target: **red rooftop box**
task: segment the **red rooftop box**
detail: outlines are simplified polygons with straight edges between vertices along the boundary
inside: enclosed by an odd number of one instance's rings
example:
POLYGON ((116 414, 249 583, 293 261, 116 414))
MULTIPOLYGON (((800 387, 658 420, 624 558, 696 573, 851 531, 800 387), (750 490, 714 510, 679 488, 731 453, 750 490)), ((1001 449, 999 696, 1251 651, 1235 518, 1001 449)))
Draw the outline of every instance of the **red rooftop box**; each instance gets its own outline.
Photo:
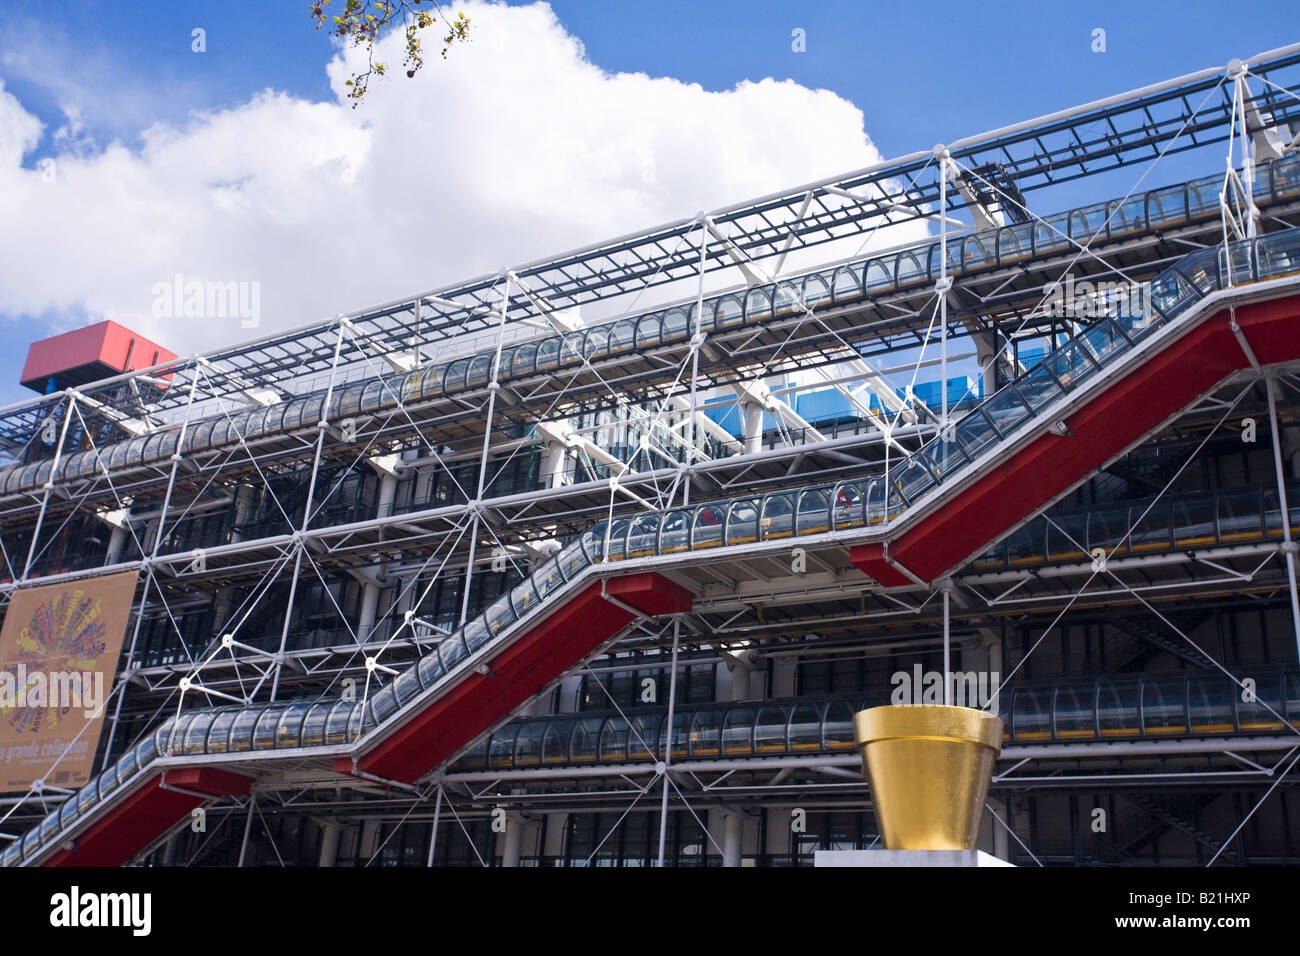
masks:
MULTIPOLYGON (((21 378, 21 384, 42 394, 83 384, 176 359, 177 355, 123 326, 108 320, 31 343, 21 378)), ((170 381, 170 373, 159 377, 170 381)))

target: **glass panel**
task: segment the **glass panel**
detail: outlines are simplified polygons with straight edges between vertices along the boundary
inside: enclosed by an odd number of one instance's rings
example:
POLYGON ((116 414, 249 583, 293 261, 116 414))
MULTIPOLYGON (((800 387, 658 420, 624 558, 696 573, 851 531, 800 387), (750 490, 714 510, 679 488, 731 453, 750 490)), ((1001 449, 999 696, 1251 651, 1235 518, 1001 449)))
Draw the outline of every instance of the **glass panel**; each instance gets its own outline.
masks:
POLYGON ((463 632, 463 638, 470 652, 475 651, 487 641, 489 634, 488 627, 481 616, 471 619, 466 625, 463 632))
POLYGON ((1136 553, 1147 551, 1168 549, 1171 544, 1171 507, 1168 501, 1148 506, 1135 506, 1130 510, 1134 529, 1128 540, 1129 551, 1136 553))
POLYGON ((586 333, 582 331, 573 331, 565 334, 562 338, 560 352, 560 364, 565 367, 570 367, 582 364, 584 357, 583 346, 586 333))
POLYGON ((514 743, 516 735, 527 728, 531 730, 532 726, 515 727, 507 725, 496 732, 492 735, 488 753, 489 768, 508 768, 512 766, 514 753, 514 743))
POLYGON ((438 644, 437 651, 441 658, 443 668, 448 671, 455 667, 468 653, 466 649, 461 635, 458 633, 446 638, 438 644))
POLYGON ((874 524, 883 521, 885 517, 885 484, 882 478, 872 482, 868 485, 866 511, 868 524, 874 524))
POLYGON ((1011 719, 1012 737, 1016 742, 1050 740, 1051 734, 1050 714, 1047 695, 1051 692, 1036 688, 1020 687, 1014 689, 1011 707, 1011 719))
POLYGON ((949 437, 939 436, 929 442, 919 455, 920 460, 939 481, 945 480, 952 472, 966 463, 967 459, 962 447, 951 437, 956 429, 949 428, 949 437))
POLYGON ((1085 692, 1065 684, 1057 687, 1054 697, 1054 705, 1055 739, 1069 739, 1095 736, 1093 696, 1089 687, 1085 692))
POLYGON ((422 685, 427 688, 444 675, 439 655, 436 650, 424 655, 420 660, 418 666, 418 675, 422 685))
POLYGON ((848 701, 831 701, 827 706, 824 718, 823 731, 823 748, 829 750, 852 750, 855 746, 853 723, 853 707, 848 701))
POLYGON ((829 530, 829 506, 826 494, 818 489, 800 493, 797 500, 797 534, 802 535, 820 533, 829 530))
POLYGON ((1037 411, 1041 409, 1061 395, 1063 391, 1043 365, 1039 364, 1030 372, 1016 381, 1015 386, 1031 407, 1037 411))
POLYGON ((720 544, 725 516, 725 511, 721 506, 707 505, 697 509, 694 516, 692 534, 692 549, 715 547, 720 544))
POLYGON ((1085 348, 1077 340, 1073 340, 1046 358, 1042 364, 1066 389, 1074 388, 1097 368, 1085 348))
POLYGON ((657 723, 663 717, 655 716, 634 715, 629 718, 630 722, 630 728, 628 736, 628 757, 632 760, 640 760, 651 759, 654 755, 650 753, 650 748, 657 735, 657 723))
POLYGON ((747 293, 745 299, 745 322, 750 323, 764 320, 772 316, 772 303, 770 291, 762 288, 754 288, 747 293))
POLYGON ((665 516, 660 530, 659 543, 659 551, 663 554, 674 553, 686 550, 688 543, 689 524, 688 512, 671 512, 665 516))
POLYGON ((545 600, 548 595, 563 583, 555 558, 551 558, 536 571, 532 574, 532 580, 540 600, 545 600))
POLYGON ((510 593, 512 605, 518 617, 523 617, 532 611, 539 602, 536 592, 529 579, 525 579, 513 588, 510 593))
POLYGON ((928 270, 915 252, 901 252, 895 261, 895 274, 897 278, 896 286, 901 287, 928 279, 928 270))
POLYGON ((636 517, 630 522, 627 540, 627 557, 632 558, 646 556, 656 553, 658 530, 661 517, 659 514, 649 514, 636 517))
POLYGON ((893 287, 894 283, 894 275, 892 267, 892 260, 874 259, 867 263, 865 274, 865 285, 868 292, 877 291, 893 287))
POLYGON ((1262 498, 1258 492, 1248 492, 1222 495, 1217 496, 1216 506, 1218 521, 1218 533, 1221 541, 1225 543, 1261 537, 1263 530, 1263 520, 1261 512, 1262 498))
MULTIPOLYGON (((1221 251, 1216 247, 1199 251, 1183 258, 1176 264, 1176 271, 1189 281, 1200 293, 1204 294, 1219 288, 1218 264, 1221 251)), ((1167 314, 1173 310, 1166 307, 1157 299, 1157 303, 1167 314)), ((1166 270, 1167 275, 1175 270, 1166 270)))
POLYGON ((659 313, 641 318, 637 323, 636 344, 637 350, 645 350, 659 345, 661 341, 661 329, 662 317, 659 313))
POLYGON ((659 722, 659 734, 657 742, 657 752, 661 759, 671 746, 671 757, 676 758, 683 758, 687 756, 686 745, 688 722, 692 715, 687 713, 679 712, 673 715, 671 745, 666 737, 668 733, 665 719, 659 722))
POLYGON ((208 732, 216 715, 212 712, 198 714, 190 723, 185 732, 183 740, 180 744, 180 752, 184 754, 200 754, 204 752, 208 732))
POLYGON ((608 352, 608 329, 603 326, 596 326, 588 331, 584 344, 584 351, 588 361, 598 360, 606 356, 608 352))
POLYGON ((761 533, 764 540, 788 537, 793 533, 792 519, 793 511, 792 497, 788 495, 772 495, 763 499, 762 506, 761 533))
POLYGON ((278 723, 276 734, 276 747, 282 749, 301 747, 302 740, 304 719, 312 705, 312 701, 298 701, 287 707, 282 714, 278 723))
POLYGON ((1033 232, 1035 253, 1040 255, 1047 252, 1065 248, 1070 245, 1069 238, 1069 231, 1068 212, 1048 217, 1044 222, 1035 223, 1033 232))
POLYGON ((503 595, 491 604, 485 612, 484 617, 490 635, 494 637, 517 618, 511 606, 509 595, 503 595))
POLYGON ((457 762, 457 766, 467 770, 486 769, 488 765, 488 749, 490 745, 491 737, 482 737, 457 762))
POLYGON ((973 270, 992 263, 996 260, 996 242, 995 235, 991 233, 982 233, 977 235, 967 236, 962 243, 963 270, 973 270))
POLYGON ((726 543, 729 545, 749 543, 757 540, 758 534, 757 529, 758 505, 755 500, 742 500, 731 504, 728 510, 728 516, 726 526, 726 543))
POLYGON ((690 757, 709 757, 718 756, 720 751, 720 736, 722 721, 722 711, 715 707, 695 712, 690 727, 688 742, 690 757))
POLYGON ((595 762, 597 755, 597 747, 601 727, 604 722, 604 717, 582 718, 577 723, 570 738, 569 753, 571 761, 575 763, 588 763, 595 762))
POLYGON ((631 522, 627 519, 621 518, 614 521, 610 528, 608 538, 609 557, 613 560, 622 560, 626 555, 627 534, 631 522))
POLYGON ((688 314, 685 310, 679 308, 671 310, 666 314, 663 325, 663 342, 672 342, 688 338, 690 334, 688 314))
POLYGON ((1099 364, 1104 366, 1113 356, 1128 349, 1129 344, 1113 321, 1107 319, 1094 324, 1079 336, 1078 340, 1092 355, 1099 364))
POLYGON ((1141 194, 1123 201, 1115 200, 1108 204, 1109 212, 1109 223, 1108 230, 1111 237, 1140 231, 1146 228, 1145 217, 1146 197, 1141 194))
POLYGON ((284 705, 273 705, 265 708, 260 715, 253 731, 252 746, 254 750, 263 750, 273 748, 279 719, 284 710, 284 705))
POLYGON ((463 391, 465 387, 465 382, 469 364, 469 359, 459 359, 449 364, 445 382, 445 392, 450 393, 463 391))
POLYGON ((860 272, 848 266, 839 268, 835 273, 832 282, 832 291, 834 299, 837 303, 850 301, 862 296, 863 290, 860 272))
POLYGON ((1007 435, 1028 418, 1030 414, 1019 394, 1014 384, 1009 384, 982 405, 982 409, 1003 436, 1007 435))
POLYGON ((608 347, 611 354, 618 354, 630 350, 635 347, 635 340, 636 324, 634 319, 623 319, 610 326, 608 347))
MULTIPOLYGON (((1260 280, 1296 274, 1300 270, 1300 230, 1292 229, 1256 239, 1256 253, 1260 280)), ((1300 169, 1300 162, 1294 168, 1300 169)))
POLYGON ((1035 520, 1024 525, 1007 537, 1007 561, 1009 565, 1014 566, 1040 563, 1044 558, 1046 553, 1045 536, 1045 521, 1035 520))
MULTIPOLYGON (((546 722, 536 721, 520 725, 513 743, 513 763, 515 767, 539 765, 541 761, 541 748, 543 733, 546 727, 546 722)), ((511 749, 509 735, 493 734, 494 745, 498 736, 502 736, 502 757, 506 765, 509 765, 511 749)), ((499 765, 494 761, 493 766, 499 765)))
POLYGON ((819 274, 813 274, 805 278, 803 285, 803 305, 809 309, 815 309, 828 303, 831 298, 830 286, 826 277, 819 274))
POLYGON ((980 409, 976 408, 958 422, 954 430, 956 439, 972 459, 989 443, 997 440, 998 436, 989 420, 980 409))
POLYGON ((312 704, 303 722, 302 741, 303 746, 320 746, 325 744, 326 722, 332 707, 332 701, 321 700, 312 704))
MULTIPOLYGON (((752 753, 752 736, 755 711, 748 707, 732 707, 726 712, 722 733, 722 747, 724 755, 748 755, 752 753)), ((782 738, 784 735, 784 721, 782 720, 782 738)))
POLYGON ((773 316, 777 317, 803 311, 800 299, 800 290, 793 284, 789 282, 781 282, 776 285, 773 295, 773 316))
MULTIPOLYGON (((1088 513, 1087 536, 1087 544, 1089 551, 1098 547, 1106 548, 1108 555, 1113 553, 1121 538, 1127 531, 1128 508, 1123 507, 1097 510, 1088 513)), ((1116 553, 1123 553, 1127 548, 1127 541, 1125 547, 1116 553)))
POLYGON ((485 353, 474 357, 470 364, 467 374, 467 387, 471 388, 483 385, 488 381, 494 356, 490 353, 485 353))
POLYGON ((1085 554, 1087 513, 1057 516, 1046 522, 1047 547, 1049 560, 1058 561, 1071 561, 1081 559, 1085 554))
POLYGON ((1209 214, 1218 215, 1220 211, 1220 193, 1223 182, 1223 174, 1218 174, 1200 179, 1188 184, 1187 189, 1188 211, 1191 216, 1197 218, 1209 214))
POLYGON ((935 479, 922 462, 921 457, 917 455, 908 459, 892 476, 894 486, 905 499, 909 502, 916 500, 926 489, 935 484, 935 479))
POLYGON ((858 527, 865 524, 866 483, 850 482, 841 484, 834 489, 833 495, 834 501, 833 522, 835 529, 858 527))
POLYGON ((1173 516, 1174 542, 1177 547, 1191 547, 1216 543, 1216 537, 1214 502, 1212 498, 1201 498, 1177 500, 1173 501, 1173 516))
POLYGON ((536 362, 536 371, 541 372, 558 368, 559 359, 560 339, 556 337, 550 337, 539 343, 536 362))
POLYGON ((1293 156, 1272 162, 1272 174, 1273 198, 1278 199, 1300 193, 1300 158, 1293 156))
POLYGON ((1254 695, 1245 695, 1239 691, 1234 694, 1235 698, 1237 728, 1244 732, 1280 731, 1286 728, 1282 719, 1287 716, 1282 691, 1282 674, 1264 674, 1257 677, 1254 695), (1250 696, 1250 701, 1242 700, 1243 696, 1250 696))
POLYGON ((622 761, 627 759, 627 751, 629 732, 627 722, 620 716, 613 716, 606 720, 601 732, 599 744, 599 760, 603 762, 622 761))
POLYGON ((821 708, 817 705, 809 703, 800 703, 793 706, 788 728, 790 749, 795 752, 821 749, 821 708))
POLYGON ((510 368, 511 375, 519 377, 530 375, 534 372, 539 343, 528 343, 517 347, 514 352, 510 368))
POLYGON ((1191 732, 1197 734, 1231 733, 1235 730, 1233 703, 1233 685, 1224 679, 1192 677, 1188 683, 1188 701, 1190 716, 1191 732))
POLYGON ((743 305, 740 299, 734 296, 725 296, 714 305, 714 320, 716 329, 723 329, 733 327, 742 324, 744 320, 744 314, 743 305))
POLYGON ((1032 252, 1033 223, 1024 223, 999 229, 997 236, 999 261, 1005 263, 1028 257, 1032 252))
POLYGON ((1095 700, 1098 724, 1101 736, 1136 736, 1140 734, 1138 712, 1139 684, 1132 681, 1118 683, 1108 680, 1102 680, 1097 689, 1095 700))
POLYGON ((1095 237, 1103 234, 1107 211, 1106 204, 1097 204, 1072 211, 1069 216, 1069 231, 1070 237, 1080 244, 1086 245, 1095 237))
POLYGON ((1148 735, 1157 735, 1185 733, 1187 728, 1184 713, 1185 680, 1181 677, 1164 679, 1144 679, 1142 690, 1142 718, 1143 732, 1148 735))
POLYGON ((1147 214, 1149 225, 1153 228, 1164 224, 1178 222, 1186 218, 1185 201, 1185 189, 1181 184, 1152 192, 1147 194, 1147 214))
POLYGON ((400 705, 404 705, 420 692, 421 688, 419 678, 418 667, 412 666, 403 670, 393 682, 394 691, 400 705))
POLYGON ((240 711, 234 720, 231 731, 228 752, 244 752, 252 749, 252 732, 262 711, 261 707, 253 706, 240 711))

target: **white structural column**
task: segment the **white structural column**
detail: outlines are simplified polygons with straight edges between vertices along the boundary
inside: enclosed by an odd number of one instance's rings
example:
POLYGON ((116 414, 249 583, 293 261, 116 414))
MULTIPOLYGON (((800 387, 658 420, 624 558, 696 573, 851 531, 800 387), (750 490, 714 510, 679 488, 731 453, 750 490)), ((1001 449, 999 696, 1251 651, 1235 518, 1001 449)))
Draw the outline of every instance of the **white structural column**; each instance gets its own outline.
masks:
POLYGON ((342 829, 341 825, 333 821, 324 821, 322 825, 322 834, 318 864, 322 868, 333 868, 336 864, 342 829))
POLYGON ((544 488, 557 488, 569 483, 568 478, 569 467, 570 463, 567 446, 556 437, 547 437, 544 443, 544 448, 541 458, 540 472, 544 488))
POLYGON ((236 486, 235 497, 234 518, 231 539, 232 543, 244 540, 243 528, 250 518, 257 489, 252 484, 241 482, 236 486))
POLYGON ((737 812, 730 810, 726 810, 722 813, 724 826, 723 843, 723 867, 741 867, 743 840, 743 817, 737 812))
MULTIPOLYGON (((382 565, 374 569, 375 573, 361 577, 362 593, 358 621, 357 636, 363 643, 370 640, 378 615, 378 606, 384 569, 382 565)), ((396 455, 373 457, 368 460, 379 476, 379 493, 376 513, 378 517, 391 516, 398 482, 397 473, 398 459, 396 455)))
POLYGON ((503 844, 502 867, 519 867, 520 862, 524 831, 527 822, 522 815, 516 812, 509 812, 506 817, 506 826, 503 844))
POLYGON ((100 512, 99 517, 111 527, 105 563, 107 566, 119 563, 130 534, 131 509, 124 501, 124 506, 118 509, 100 512))

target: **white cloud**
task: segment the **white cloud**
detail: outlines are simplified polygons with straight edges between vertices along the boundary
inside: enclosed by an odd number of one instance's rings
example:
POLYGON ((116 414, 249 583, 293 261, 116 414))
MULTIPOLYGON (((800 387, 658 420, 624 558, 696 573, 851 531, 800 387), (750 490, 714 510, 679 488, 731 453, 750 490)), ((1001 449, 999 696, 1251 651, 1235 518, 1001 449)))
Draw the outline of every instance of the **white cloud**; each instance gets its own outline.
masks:
POLYGON ((360 62, 352 50, 327 65, 336 101, 318 104, 267 90, 238 108, 196 115, 184 126, 156 125, 143 132, 138 150, 115 143, 95 150, 77 135, 87 109, 69 111, 66 135, 55 139, 56 177, 51 183, 21 161, 40 141, 41 123, 0 88, 0 315, 97 315, 120 321, 183 353, 227 344, 418 291, 878 161, 856 106, 832 93, 768 79, 716 93, 669 78, 609 73, 592 64, 546 4, 511 8, 469 3, 474 39, 442 59, 434 53, 413 81, 402 76, 396 36, 381 52, 397 75, 373 84, 364 104, 353 110, 343 84, 360 62), (152 287, 177 273, 215 281, 260 282, 262 327, 250 333, 238 320, 154 319, 152 287))

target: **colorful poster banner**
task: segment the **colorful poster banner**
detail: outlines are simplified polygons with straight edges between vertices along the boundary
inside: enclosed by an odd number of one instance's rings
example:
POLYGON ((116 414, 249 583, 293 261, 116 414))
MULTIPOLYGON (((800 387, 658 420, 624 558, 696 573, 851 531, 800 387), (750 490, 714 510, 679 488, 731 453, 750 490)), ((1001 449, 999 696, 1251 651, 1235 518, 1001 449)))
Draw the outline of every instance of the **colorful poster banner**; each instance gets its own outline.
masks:
POLYGON ((12 593, 0 629, 0 792, 26 792, 36 780, 58 787, 77 788, 89 780, 104 718, 106 697, 111 690, 139 575, 134 571, 102 577, 19 589, 12 593))

